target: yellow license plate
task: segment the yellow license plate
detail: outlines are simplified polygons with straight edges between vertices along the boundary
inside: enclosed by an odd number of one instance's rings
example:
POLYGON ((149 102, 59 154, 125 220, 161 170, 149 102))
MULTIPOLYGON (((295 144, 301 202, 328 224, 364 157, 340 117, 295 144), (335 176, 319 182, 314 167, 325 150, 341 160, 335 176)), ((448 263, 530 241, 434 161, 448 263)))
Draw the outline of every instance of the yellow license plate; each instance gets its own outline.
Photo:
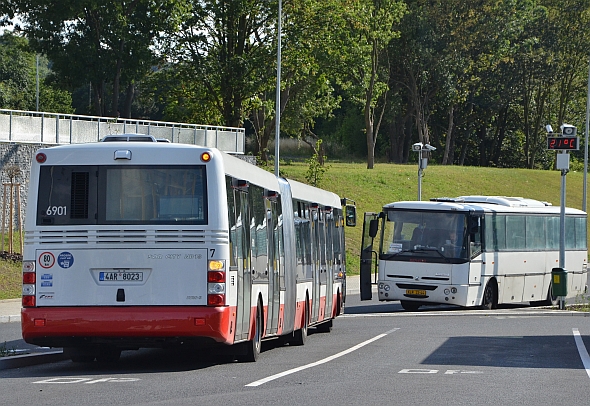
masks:
POLYGON ((426 296, 426 290, 421 290, 407 289, 406 292, 407 295, 422 296, 426 296))

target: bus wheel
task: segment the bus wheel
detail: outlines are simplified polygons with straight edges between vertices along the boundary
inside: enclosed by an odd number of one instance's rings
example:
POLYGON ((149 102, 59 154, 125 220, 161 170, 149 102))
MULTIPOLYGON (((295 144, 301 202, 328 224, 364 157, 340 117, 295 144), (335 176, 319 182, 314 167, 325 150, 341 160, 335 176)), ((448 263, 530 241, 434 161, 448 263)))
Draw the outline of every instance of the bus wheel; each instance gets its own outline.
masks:
POLYGON ((261 350, 262 326, 262 308, 260 302, 259 302, 257 307, 255 321, 254 331, 254 336, 251 341, 244 343, 246 347, 246 354, 242 361, 249 362, 256 362, 260 354, 261 350))
POLYGON ((94 361, 96 357, 96 350, 89 348, 66 347, 62 350, 65 356, 70 358, 73 362, 78 363, 89 363, 94 361))
POLYGON ((121 350, 115 347, 105 346, 107 347, 101 347, 97 356, 96 357, 97 362, 106 363, 110 363, 117 362, 120 358, 121 350))
POLYGON ((333 325, 333 319, 328 320, 316 326, 316 331, 320 332, 321 333, 329 333, 332 331, 333 325))
POLYGON ((497 286, 494 280, 490 280, 487 284, 483 296, 482 301, 481 308, 485 310, 491 310, 497 308, 497 286))
POLYGON ((417 311, 421 305, 419 302, 409 301, 402 300, 400 303, 401 303, 402 308, 406 311, 417 311))
POLYGON ((309 304, 308 306, 309 301, 307 295, 306 298, 304 312, 304 320, 303 325, 301 329, 297 330, 293 333, 293 338, 290 344, 301 346, 305 344, 308 333, 309 315, 309 304))
POLYGON ((530 304, 532 306, 553 306, 557 305, 559 301, 557 296, 553 296, 552 291, 552 283, 549 287, 546 298, 545 300, 535 301, 531 301, 530 304))

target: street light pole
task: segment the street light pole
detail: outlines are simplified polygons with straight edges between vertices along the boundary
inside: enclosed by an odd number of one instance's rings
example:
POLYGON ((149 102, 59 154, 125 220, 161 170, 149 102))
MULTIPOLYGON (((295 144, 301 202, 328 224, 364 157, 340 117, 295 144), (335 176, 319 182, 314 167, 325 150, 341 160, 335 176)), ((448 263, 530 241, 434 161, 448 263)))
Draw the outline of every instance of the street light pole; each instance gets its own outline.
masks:
POLYGON ((420 151, 419 154, 419 160, 418 179, 418 183, 417 200, 420 201, 421 201, 421 196, 422 176, 423 172, 422 165, 422 151, 420 151))
POLYGON ((589 69, 588 73, 587 96, 586 114, 585 131, 584 161, 583 187, 583 193, 582 210, 586 213, 587 195, 587 183, 588 161, 588 146, 590 127, 590 56, 589 59, 589 69))
POLYGON ((280 118, 281 114, 280 109, 281 101, 280 103, 281 81, 281 42, 282 20, 282 0, 279 0, 278 5, 278 13, 277 36, 277 67, 276 90, 275 134, 275 175, 279 177, 279 163, 280 141, 280 118))

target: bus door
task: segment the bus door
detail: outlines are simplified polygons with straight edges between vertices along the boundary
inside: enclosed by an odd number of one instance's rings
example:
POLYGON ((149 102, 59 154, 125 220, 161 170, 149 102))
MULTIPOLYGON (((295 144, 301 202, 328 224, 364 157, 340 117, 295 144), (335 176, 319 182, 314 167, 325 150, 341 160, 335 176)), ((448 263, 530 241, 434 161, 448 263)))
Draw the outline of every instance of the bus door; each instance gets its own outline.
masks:
POLYGON ((323 226, 321 231, 320 228, 320 212, 317 206, 312 206, 310 211, 312 223, 312 265, 313 279, 312 300, 313 302, 311 316, 311 322, 317 321, 319 316, 320 293, 321 283, 321 266, 320 262, 322 254, 321 253, 322 247, 321 245, 320 232, 323 232, 323 226))
MULTIPOLYGON (((324 302, 323 317, 325 317, 327 306, 327 300, 328 296, 327 292, 328 278, 328 271, 327 250, 326 227, 326 214, 323 210, 319 209, 318 212, 319 219, 318 223, 319 245, 320 278, 320 291, 318 296, 321 296, 321 292, 324 291, 326 292, 326 301, 324 302)), ((321 309, 317 313, 322 313, 321 309)), ((319 306, 321 307, 321 301, 319 306)))
POLYGON ((327 212, 325 217, 326 239, 326 277, 327 281, 326 288, 326 303, 325 318, 331 318, 332 316, 334 278, 334 274, 337 273, 336 268, 336 264, 333 244, 335 229, 334 216, 332 212, 327 212))
POLYGON ((268 263, 267 267, 268 275, 268 304, 266 330, 267 334, 275 334, 278 330, 279 308, 280 310, 279 299, 280 301, 279 284, 279 246, 278 248, 279 241, 277 233, 278 217, 278 203, 270 198, 266 199, 266 217, 268 242, 267 246, 268 254, 268 263))
POLYGON ((366 212, 364 219, 361 247, 360 276, 360 284, 361 300, 371 300, 372 298, 371 274, 373 270, 377 265, 377 261, 373 262, 373 256, 375 252, 373 248, 374 239, 377 233, 378 227, 378 219, 379 215, 376 213, 366 212))
POLYGON ((252 280, 250 268, 251 263, 250 230, 250 219, 248 199, 248 193, 241 190, 234 190, 235 202, 236 230, 236 240, 239 244, 238 251, 239 261, 237 261, 238 269, 236 323, 236 328, 235 339, 240 340, 248 338, 250 326, 251 300, 252 280))

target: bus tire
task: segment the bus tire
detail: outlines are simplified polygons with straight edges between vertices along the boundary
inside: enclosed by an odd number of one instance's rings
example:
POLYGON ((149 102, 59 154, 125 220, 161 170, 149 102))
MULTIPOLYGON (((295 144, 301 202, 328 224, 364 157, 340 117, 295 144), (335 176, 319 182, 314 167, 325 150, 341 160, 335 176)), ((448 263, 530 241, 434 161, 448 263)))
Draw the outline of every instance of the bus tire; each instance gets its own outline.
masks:
POLYGON ((416 311, 417 311, 421 305, 419 302, 402 300, 400 303, 402 307, 405 311, 411 311, 409 312, 416 311))
POLYGON ((111 363, 119 361, 121 353, 120 349, 113 346, 104 346, 99 349, 99 352, 96 357, 97 362, 104 363, 111 363))
POLYGON ((344 305, 345 307, 344 298, 342 294, 341 296, 339 289, 337 292, 337 300, 336 317, 344 313, 344 305))
POLYGON ((538 301, 531 301, 530 304, 532 306, 554 306, 558 304, 558 297, 552 295, 552 284, 550 284, 547 294, 546 299, 538 301))
POLYGON ((329 333, 332 331, 333 325, 333 319, 330 319, 330 320, 322 322, 316 326, 316 331, 322 333, 329 333))
POLYGON ((293 338, 291 344, 298 346, 302 346, 305 345, 306 339, 308 334, 309 316, 309 302, 308 297, 306 294, 305 307, 304 305, 303 325, 301 329, 296 330, 293 334, 293 338))
POLYGON ((245 355, 241 361, 248 362, 255 362, 257 361, 261 351, 261 344, 263 331, 262 314, 262 306, 259 300, 257 307, 256 314, 255 318, 254 335, 251 340, 244 343, 246 347, 245 355))
POLYGON ((487 284, 482 298, 481 309, 488 310, 497 309, 498 296, 497 285, 494 279, 491 279, 487 284))
POLYGON ((89 363, 94 361, 96 357, 96 351, 92 348, 67 347, 66 346, 63 350, 64 355, 69 358, 75 363, 89 363))

